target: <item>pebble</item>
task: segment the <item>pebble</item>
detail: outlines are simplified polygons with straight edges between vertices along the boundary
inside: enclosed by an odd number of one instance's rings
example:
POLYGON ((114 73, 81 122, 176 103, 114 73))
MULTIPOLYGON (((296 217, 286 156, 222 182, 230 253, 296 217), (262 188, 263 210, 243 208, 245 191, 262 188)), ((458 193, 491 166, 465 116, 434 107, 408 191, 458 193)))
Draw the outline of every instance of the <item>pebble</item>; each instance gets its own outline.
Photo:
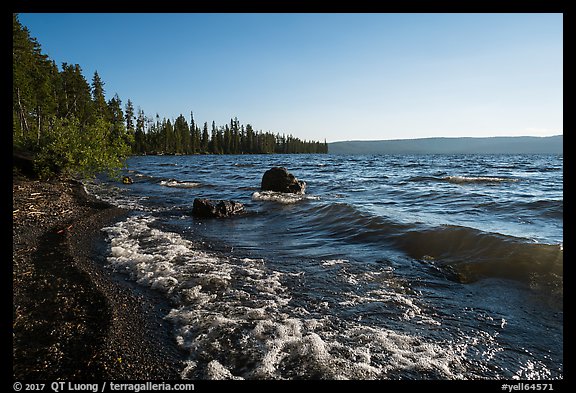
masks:
POLYGON ((112 379, 137 380, 179 380, 184 356, 178 349, 168 325, 162 323, 163 316, 152 297, 138 297, 130 289, 131 284, 117 279, 93 257, 93 240, 102 234, 98 229, 127 213, 90 198, 79 183, 71 180, 39 181, 13 175, 13 307, 15 319, 13 326, 13 379, 20 380, 112 379), (121 367, 107 367, 109 359, 122 359, 121 367), (143 305, 151 308, 152 312, 142 313, 143 305))

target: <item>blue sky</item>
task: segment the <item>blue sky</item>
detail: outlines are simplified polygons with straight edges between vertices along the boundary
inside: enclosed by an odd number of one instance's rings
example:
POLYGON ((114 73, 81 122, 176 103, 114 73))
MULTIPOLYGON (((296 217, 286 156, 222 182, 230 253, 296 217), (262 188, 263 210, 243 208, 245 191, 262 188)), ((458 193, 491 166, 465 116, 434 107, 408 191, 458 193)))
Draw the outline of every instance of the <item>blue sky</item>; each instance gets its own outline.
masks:
POLYGON ((125 105, 128 98, 149 116, 174 119, 181 113, 188 119, 192 110, 197 123, 212 122, 222 126, 237 116, 242 124, 251 123, 255 129, 291 134, 303 139, 335 141, 467 136, 559 135, 563 133, 563 19, 562 14, 256 14, 96 14, 50 13, 46 14, 20 14, 20 20, 40 42, 44 51, 60 66, 62 62, 80 65, 90 82, 96 69, 104 81, 107 99, 117 93, 125 105))

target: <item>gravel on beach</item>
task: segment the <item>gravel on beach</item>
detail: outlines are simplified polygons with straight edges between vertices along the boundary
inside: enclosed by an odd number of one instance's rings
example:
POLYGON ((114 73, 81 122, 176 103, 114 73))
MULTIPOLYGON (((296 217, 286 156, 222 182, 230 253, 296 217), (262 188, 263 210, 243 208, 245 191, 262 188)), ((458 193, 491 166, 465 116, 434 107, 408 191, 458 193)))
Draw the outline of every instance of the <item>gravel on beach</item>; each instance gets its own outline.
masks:
POLYGON ((140 287, 104 267, 104 258, 100 251, 106 244, 101 228, 125 217, 129 212, 104 203, 86 194, 81 183, 71 180, 39 181, 14 174, 12 215, 13 223, 13 378, 19 380, 178 380, 183 366, 184 354, 177 348, 170 323, 163 319, 171 306, 154 291, 140 287))

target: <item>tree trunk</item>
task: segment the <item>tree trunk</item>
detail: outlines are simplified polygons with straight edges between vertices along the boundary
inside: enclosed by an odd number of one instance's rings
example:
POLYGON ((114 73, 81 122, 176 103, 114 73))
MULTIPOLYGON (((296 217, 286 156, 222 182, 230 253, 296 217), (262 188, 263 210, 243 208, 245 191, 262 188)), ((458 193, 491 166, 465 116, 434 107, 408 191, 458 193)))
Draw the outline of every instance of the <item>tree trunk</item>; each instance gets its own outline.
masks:
POLYGON ((41 109, 39 106, 37 109, 37 115, 38 119, 37 124, 37 145, 40 145, 41 126, 41 109))
POLYGON ((25 129, 27 134, 29 133, 29 129, 26 118, 24 108, 22 107, 20 95, 20 90, 21 89, 17 88, 17 94, 20 116, 21 130, 25 129), (24 127, 21 127, 23 123, 24 127))

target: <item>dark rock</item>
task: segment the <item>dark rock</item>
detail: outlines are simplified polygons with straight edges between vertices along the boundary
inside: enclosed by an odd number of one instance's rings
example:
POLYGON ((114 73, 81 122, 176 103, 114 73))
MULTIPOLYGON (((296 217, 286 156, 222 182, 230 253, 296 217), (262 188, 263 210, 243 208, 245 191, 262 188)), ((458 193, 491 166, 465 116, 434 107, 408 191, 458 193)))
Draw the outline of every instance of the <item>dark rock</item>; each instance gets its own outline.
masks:
POLYGON ((128 176, 124 176, 122 179, 122 183, 125 184, 133 184, 133 179, 128 176))
POLYGON ((197 217, 207 218, 214 217, 220 218, 233 216, 241 213, 244 211, 244 207, 242 203, 224 200, 213 200, 196 198, 194 201, 193 206, 192 214, 197 217))
POLYGON ((37 174, 34 167, 34 158, 32 154, 26 151, 13 149, 13 167, 17 169, 24 175, 31 178, 37 178, 37 174))
POLYGON ((273 191, 287 193, 304 194, 306 186, 306 183, 297 179, 283 167, 273 167, 264 173, 262 180, 261 187, 262 191, 273 191))

